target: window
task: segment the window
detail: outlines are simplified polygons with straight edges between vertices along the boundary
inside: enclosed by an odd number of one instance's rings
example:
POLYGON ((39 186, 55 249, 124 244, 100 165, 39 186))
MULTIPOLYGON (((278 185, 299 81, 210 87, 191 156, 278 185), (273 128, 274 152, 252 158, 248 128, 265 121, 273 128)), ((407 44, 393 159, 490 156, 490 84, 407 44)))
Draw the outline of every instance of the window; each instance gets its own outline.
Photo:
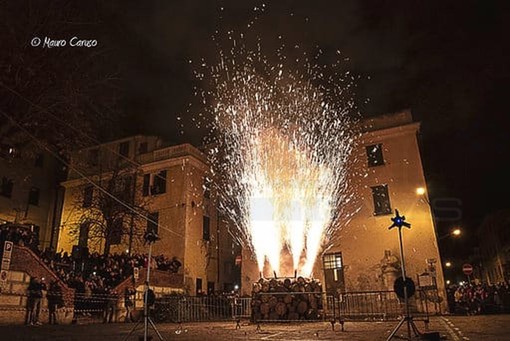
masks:
POLYGON ((148 149, 148 143, 146 142, 142 142, 139 144, 138 153, 140 154, 147 153, 148 149))
POLYGON ((40 153, 36 155, 34 163, 34 167, 39 168, 43 168, 44 162, 44 155, 41 153, 40 153))
POLYGON ((162 194, 166 192, 166 181, 167 171, 163 170, 158 173, 159 174, 154 174, 153 177, 153 185, 151 189, 151 194, 154 195, 158 194, 162 194))
POLYGON ((113 245, 117 245, 121 243, 121 241, 123 230, 123 222, 122 218, 117 218, 113 223, 112 230, 110 236, 110 244, 113 245))
POLYGON ((31 187, 29 194, 28 203, 29 205, 33 205, 37 206, 39 204, 39 200, 40 192, 39 188, 35 187, 31 187))
POLYGON ((3 197, 11 198, 12 194, 13 188, 14 183, 12 179, 9 179, 5 177, 2 177, 1 185, 0 190, 0 195, 5 196, 3 197))
POLYGON ((334 293, 343 292, 345 289, 345 285, 343 267, 343 261, 341 252, 336 252, 334 253, 328 253, 323 256, 323 262, 326 290, 329 293, 334 293))
POLYGON ((204 177, 204 186, 203 184, 204 192, 204 198, 209 199, 210 199, 211 181, 211 180, 206 177, 205 179, 204 177))
POLYGON ((159 212, 153 212, 148 215, 147 226, 147 232, 156 234, 157 235, 158 234, 159 216, 159 212))
POLYGON ((84 188, 83 193, 83 200, 82 207, 85 208, 91 207, 93 199, 93 186, 88 186, 84 188))
POLYGON ((126 142, 121 142, 119 145, 119 154, 126 157, 129 156, 129 152, 130 142, 128 141, 124 141, 126 142))
POLYGON ((208 241, 210 240, 210 218, 207 216, 203 216, 203 240, 208 241))
POLYGON ((93 166, 97 166, 99 163, 99 149, 97 148, 95 148, 88 151, 88 161, 89 165, 93 166))
POLYGON ((371 186, 373 198, 374 204, 374 215, 382 215, 391 214, 391 208, 387 185, 382 185, 378 186, 372 187, 371 186))
POLYGON ((207 294, 210 295, 214 294, 215 288, 215 282, 209 281, 207 283, 207 294))
POLYGON ((150 191, 149 192, 150 186, 150 180, 151 174, 144 174, 143 181, 143 186, 142 190, 143 192, 143 196, 148 196, 150 191))
POLYGON ((82 222, 80 225, 79 235, 78 246, 83 247, 87 247, 88 243, 89 233, 90 226, 90 222, 86 221, 87 222, 82 222))
POLYGON ((368 165, 369 167, 373 167, 377 166, 384 165, 384 160, 383 155, 382 144, 374 144, 376 145, 371 145, 366 147, 366 151, 368 160, 368 165))
POLYGON ((198 295, 202 294, 202 279, 200 278, 196 278, 196 295, 198 295))
POLYGON ((143 186, 142 188, 143 196, 154 195, 166 193, 166 183, 167 171, 163 170, 156 174, 144 174, 143 181, 143 186))
POLYGON ((336 252, 338 253, 325 254, 323 259, 324 263, 324 268, 325 270, 334 269, 339 269, 343 267, 342 260, 342 256, 340 252, 336 252))

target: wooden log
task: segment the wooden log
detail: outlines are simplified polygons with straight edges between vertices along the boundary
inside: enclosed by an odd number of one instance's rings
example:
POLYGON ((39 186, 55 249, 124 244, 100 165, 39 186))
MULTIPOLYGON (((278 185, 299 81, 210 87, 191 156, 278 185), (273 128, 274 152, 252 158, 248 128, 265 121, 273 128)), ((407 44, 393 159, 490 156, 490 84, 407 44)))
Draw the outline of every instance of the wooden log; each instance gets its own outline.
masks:
POLYGON ((275 307, 275 312, 279 315, 277 316, 281 317, 286 314, 287 310, 287 306, 286 304, 282 302, 278 302, 275 307))
POLYGON ((271 320, 276 321, 274 320, 279 320, 279 315, 276 313, 278 312, 272 311, 269 314, 269 320, 271 320))
POLYGON ((289 312, 288 316, 288 320, 292 321, 296 321, 299 320, 299 314, 295 312, 289 312))
POLYGON ((269 304, 267 303, 262 303, 260 306, 260 311, 262 315, 267 315, 269 313, 270 309, 269 304))
POLYGON ((308 309, 308 303, 305 301, 300 301, 297 306, 297 310, 298 314, 303 315, 308 309))
POLYGON ((269 299, 268 303, 270 308, 272 309, 273 308, 277 305, 278 301, 278 300, 275 296, 271 296, 269 299))

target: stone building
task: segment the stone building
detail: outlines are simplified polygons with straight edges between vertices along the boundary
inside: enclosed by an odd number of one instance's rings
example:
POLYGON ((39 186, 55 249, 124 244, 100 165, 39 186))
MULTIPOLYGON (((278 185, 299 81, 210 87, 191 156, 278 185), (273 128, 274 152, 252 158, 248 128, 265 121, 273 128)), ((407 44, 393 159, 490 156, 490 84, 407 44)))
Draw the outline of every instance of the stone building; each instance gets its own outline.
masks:
MULTIPOLYGON (((413 122, 410 112, 406 111, 394 114, 379 116, 362 122, 362 135, 353 159, 353 169, 350 174, 356 199, 350 211, 357 212, 335 232, 327 249, 316 261, 314 269, 314 277, 322 279, 327 291, 332 292, 383 290, 392 290, 395 279, 400 276, 400 258, 397 230, 388 230, 396 208, 412 224, 412 228, 403 230, 407 275, 418 285, 418 275, 429 274, 428 280, 436 283, 440 296, 445 297, 444 279, 433 219, 430 206, 424 198, 417 195, 417 187, 426 189, 426 185, 417 136, 420 126, 419 122, 413 122)), ((259 271, 250 251, 244 248, 242 270, 242 294, 250 294, 251 283, 259 279, 259 271)))
POLYGON ((207 185, 207 160, 201 151, 189 144, 166 146, 158 137, 138 135, 81 150, 73 156, 73 168, 64 184, 65 195, 62 213, 62 224, 59 234, 58 250, 81 252, 105 252, 106 239, 109 238, 109 253, 148 253, 148 246, 144 244, 142 235, 147 229, 158 233, 160 240, 153 244, 153 254, 176 258, 183 264, 178 272, 184 275, 183 287, 191 295, 232 288, 234 284, 234 255, 232 251, 232 239, 227 226, 217 212, 216 198, 207 185), (114 194, 119 202, 113 201, 111 212, 117 212, 120 222, 112 225, 119 229, 101 237, 94 233, 103 222, 90 213, 97 198, 109 199, 106 194, 92 184, 90 180, 114 194), (137 207, 144 217, 121 213, 129 210, 121 202, 137 207), (116 177, 119 181, 111 181, 116 177))
POLYGON ((53 227, 59 225, 59 213, 63 192, 59 185, 59 181, 64 178, 64 168, 51 155, 42 151, 38 151, 32 155, 24 155, 10 145, 0 145, 0 223, 13 223, 25 225, 33 230, 39 238, 39 246, 42 250, 47 247, 56 245, 56 239, 52 233, 53 227))
POLYGON ((500 210, 489 215, 484 219, 477 232, 477 236, 479 241, 481 265, 481 279, 485 282, 492 284, 496 284, 502 282, 510 277, 510 210, 500 210))

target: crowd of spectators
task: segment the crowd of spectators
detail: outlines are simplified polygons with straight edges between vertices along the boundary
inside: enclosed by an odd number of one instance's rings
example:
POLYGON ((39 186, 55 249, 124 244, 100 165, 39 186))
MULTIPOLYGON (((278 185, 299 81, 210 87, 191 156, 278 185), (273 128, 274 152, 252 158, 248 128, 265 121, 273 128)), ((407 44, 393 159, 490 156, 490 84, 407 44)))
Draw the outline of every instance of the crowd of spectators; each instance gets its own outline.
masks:
POLYGON ((472 315, 479 314, 504 313, 510 312, 510 284, 508 280, 500 283, 490 285, 485 283, 477 284, 473 284, 464 283, 461 285, 452 285, 447 288, 449 311, 454 314, 472 315))
POLYGON ((7 224, 0 224, 0 248, 3 249, 4 241, 11 241, 17 245, 29 247, 36 252, 38 243, 37 233, 32 230, 33 226, 29 225, 7 224))
MULTIPOLYGON (((145 268, 148 262, 148 256, 144 254, 134 254, 130 255, 126 253, 119 254, 103 255, 97 253, 93 253, 84 257, 77 259, 73 257, 66 252, 61 251, 56 253, 47 250, 41 254, 41 259, 70 287, 76 289, 76 293, 82 293, 86 295, 101 293, 105 293, 119 284, 133 273, 134 268, 145 268)), ((179 270, 181 264, 175 257, 171 259, 161 255, 152 258, 151 267, 160 270, 175 273, 179 270)))
MULTIPOLYGON (((75 289, 75 300, 74 304, 75 312, 85 315, 104 310, 104 322, 111 322, 115 305, 123 293, 117 293, 114 288, 127 278, 133 274, 135 268, 141 269, 146 267, 148 262, 148 256, 144 254, 136 254, 130 255, 126 253, 120 254, 105 255, 94 253, 78 259, 62 251, 56 253, 46 250, 41 255, 41 259, 71 288, 75 289)), ((174 273, 178 272, 181 264, 176 258, 170 258, 160 255, 152 258, 151 268, 174 273)))

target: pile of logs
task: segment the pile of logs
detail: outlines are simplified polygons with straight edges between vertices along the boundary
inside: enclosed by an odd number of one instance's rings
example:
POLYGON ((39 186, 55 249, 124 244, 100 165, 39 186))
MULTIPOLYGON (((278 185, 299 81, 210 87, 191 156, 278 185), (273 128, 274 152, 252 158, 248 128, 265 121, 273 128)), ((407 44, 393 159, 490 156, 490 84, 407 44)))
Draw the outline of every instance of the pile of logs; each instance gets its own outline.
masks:
POLYGON ((322 289, 321 283, 315 279, 300 277, 297 278, 274 279, 266 279, 262 278, 257 282, 253 284, 251 305, 252 311, 252 319, 254 322, 266 320, 271 321, 317 320, 321 319, 323 314, 322 289))

